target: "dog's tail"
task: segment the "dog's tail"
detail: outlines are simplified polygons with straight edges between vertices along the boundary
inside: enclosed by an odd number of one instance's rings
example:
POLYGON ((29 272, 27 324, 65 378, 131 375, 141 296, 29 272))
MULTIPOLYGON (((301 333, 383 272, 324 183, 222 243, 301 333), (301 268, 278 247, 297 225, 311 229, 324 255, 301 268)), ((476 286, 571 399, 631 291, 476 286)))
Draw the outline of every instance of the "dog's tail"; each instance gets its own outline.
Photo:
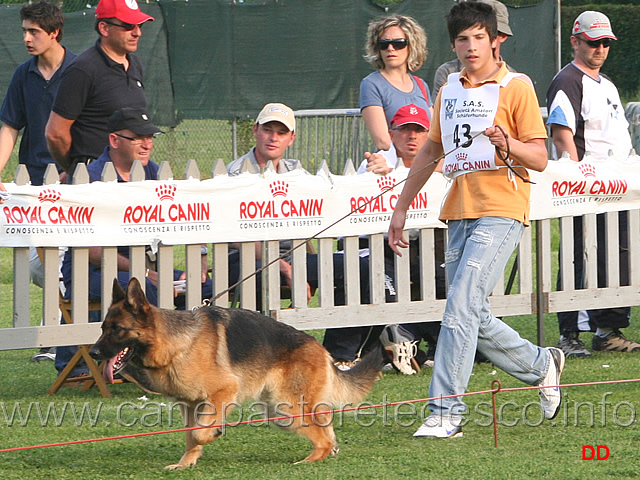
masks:
POLYGON ((336 367, 332 365, 335 378, 333 391, 334 397, 334 404, 356 403, 362 400, 371 390, 376 381, 382 376, 381 370, 385 363, 382 348, 375 348, 368 353, 351 369, 344 371, 340 370, 336 367))

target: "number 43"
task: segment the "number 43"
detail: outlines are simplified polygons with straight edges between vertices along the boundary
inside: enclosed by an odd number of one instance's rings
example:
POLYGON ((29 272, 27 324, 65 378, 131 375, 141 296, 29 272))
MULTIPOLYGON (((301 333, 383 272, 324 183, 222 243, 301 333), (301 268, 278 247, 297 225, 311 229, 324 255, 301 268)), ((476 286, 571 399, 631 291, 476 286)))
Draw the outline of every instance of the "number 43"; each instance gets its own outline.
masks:
POLYGON ((454 143, 456 147, 467 148, 471 146, 472 142, 472 138, 470 134, 471 128, 470 124, 462 124, 460 125, 456 125, 454 131, 453 137, 454 143), (466 140, 461 146, 460 143, 464 140, 466 140), (463 138, 461 139, 461 133, 463 138))

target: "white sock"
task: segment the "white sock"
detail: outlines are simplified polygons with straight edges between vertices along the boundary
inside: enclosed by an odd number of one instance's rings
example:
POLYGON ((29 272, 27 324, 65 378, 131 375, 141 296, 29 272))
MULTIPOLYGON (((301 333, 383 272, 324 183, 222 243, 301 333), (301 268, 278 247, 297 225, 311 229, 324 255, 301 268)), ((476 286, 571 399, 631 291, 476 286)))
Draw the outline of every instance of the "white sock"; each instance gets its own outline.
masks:
POLYGON ((610 333, 614 330, 613 329, 608 327, 598 327, 596 332, 595 334, 596 336, 605 337, 610 333))

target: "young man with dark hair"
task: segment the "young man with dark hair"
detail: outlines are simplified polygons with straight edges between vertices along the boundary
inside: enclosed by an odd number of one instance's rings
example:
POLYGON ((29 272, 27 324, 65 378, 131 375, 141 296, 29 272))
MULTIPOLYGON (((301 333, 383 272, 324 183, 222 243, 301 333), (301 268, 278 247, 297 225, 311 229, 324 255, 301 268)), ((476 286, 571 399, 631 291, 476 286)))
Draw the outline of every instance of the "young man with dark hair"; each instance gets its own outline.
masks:
POLYGON ((472 371, 476 349, 501 369, 528 384, 546 387, 539 390, 543 415, 550 420, 558 414, 561 401, 559 382, 564 363, 563 352, 556 348, 541 348, 524 339, 514 330, 491 313, 489 297, 529 222, 530 188, 527 169, 542 171, 547 165, 546 133, 533 87, 528 77, 508 71, 503 63, 496 60, 492 52, 496 45, 497 23, 493 9, 484 3, 462 2, 453 7, 446 18, 452 45, 464 68, 461 72, 451 74, 437 97, 428 139, 415 160, 391 220, 388 245, 398 254, 410 244, 403 235, 406 213, 412 200, 426 182, 442 158, 442 171, 453 180, 439 217, 448 224, 448 246, 445 257, 449 289, 436 351, 429 396, 434 398, 429 405, 431 414, 414 435, 420 437, 456 437, 462 435, 461 422, 466 407, 459 395, 465 392, 472 371))
MULTIPOLYGON (((502 45, 507 39, 513 35, 512 31, 509 24, 509 16, 507 7, 502 3, 496 0, 476 0, 489 5, 493 8, 496 14, 498 32, 496 46, 494 50, 494 56, 497 61, 503 61, 500 51, 502 45)), ((449 74, 459 72, 463 66, 460 60, 457 58, 439 66, 434 75, 433 93, 436 97, 440 89, 447 80, 449 74)), ((509 71, 515 71, 509 65, 504 63, 509 71)))
MULTIPOLYGON (((19 151, 19 163, 26 165, 32 185, 41 185, 46 167, 55 161, 48 152, 44 131, 53 102, 59 86, 63 71, 67 68, 76 56, 60 44, 63 34, 64 18, 60 9, 53 4, 45 2, 26 4, 20 11, 24 44, 32 58, 20 65, 15 71, 0 111, 0 120, 3 124, 0 130, 0 172, 4 169, 16 143, 20 130, 24 130, 19 151)), ((0 183, 0 190, 5 190, 4 186, 0 183)))
MULTIPOLYGON (((23 131, 19 149, 19 163, 26 165, 32 185, 41 185, 47 166, 51 163, 55 163, 48 150, 45 137, 45 128, 57 90, 61 82, 62 73, 77 56, 61 45, 64 26, 64 17, 60 9, 56 5, 46 2, 26 4, 20 11, 24 43, 27 51, 33 57, 16 68, 0 111, 0 172, 2 172, 10 158, 21 130, 23 131)), ((36 249, 32 247, 30 251, 30 272, 32 280, 36 285, 42 286, 44 273, 36 249)), ((55 348, 43 348, 31 358, 35 361, 53 360, 55 356, 55 348)), ((0 182, 0 191, 6 191, 4 185, 0 182)))

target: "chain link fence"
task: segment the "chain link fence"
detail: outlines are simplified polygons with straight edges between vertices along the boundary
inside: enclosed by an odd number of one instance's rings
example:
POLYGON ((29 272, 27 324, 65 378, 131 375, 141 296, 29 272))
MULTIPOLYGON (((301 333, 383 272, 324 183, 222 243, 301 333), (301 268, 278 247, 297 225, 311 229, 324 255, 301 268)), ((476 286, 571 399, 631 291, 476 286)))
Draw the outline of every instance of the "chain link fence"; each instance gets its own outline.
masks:
MULTIPOLYGON (((351 159, 356 169, 364 156, 364 152, 375 148, 358 109, 333 109, 331 110, 304 110, 296 111, 297 129, 295 143, 285 152, 285 158, 293 158, 301 161, 303 168, 312 173, 316 172, 324 160, 332 173, 342 174, 347 161, 351 159)), ((176 178, 182 178, 188 161, 195 160, 200 170, 202 180, 209 177, 217 159, 222 159, 225 164, 247 153, 255 144, 252 129, 255 120, 237 119, 233 121, 219 120, 184 120, 174 128, 161 127, 165 133, 155 140, 153 157, 156 162, 168 161, 176 178)))

